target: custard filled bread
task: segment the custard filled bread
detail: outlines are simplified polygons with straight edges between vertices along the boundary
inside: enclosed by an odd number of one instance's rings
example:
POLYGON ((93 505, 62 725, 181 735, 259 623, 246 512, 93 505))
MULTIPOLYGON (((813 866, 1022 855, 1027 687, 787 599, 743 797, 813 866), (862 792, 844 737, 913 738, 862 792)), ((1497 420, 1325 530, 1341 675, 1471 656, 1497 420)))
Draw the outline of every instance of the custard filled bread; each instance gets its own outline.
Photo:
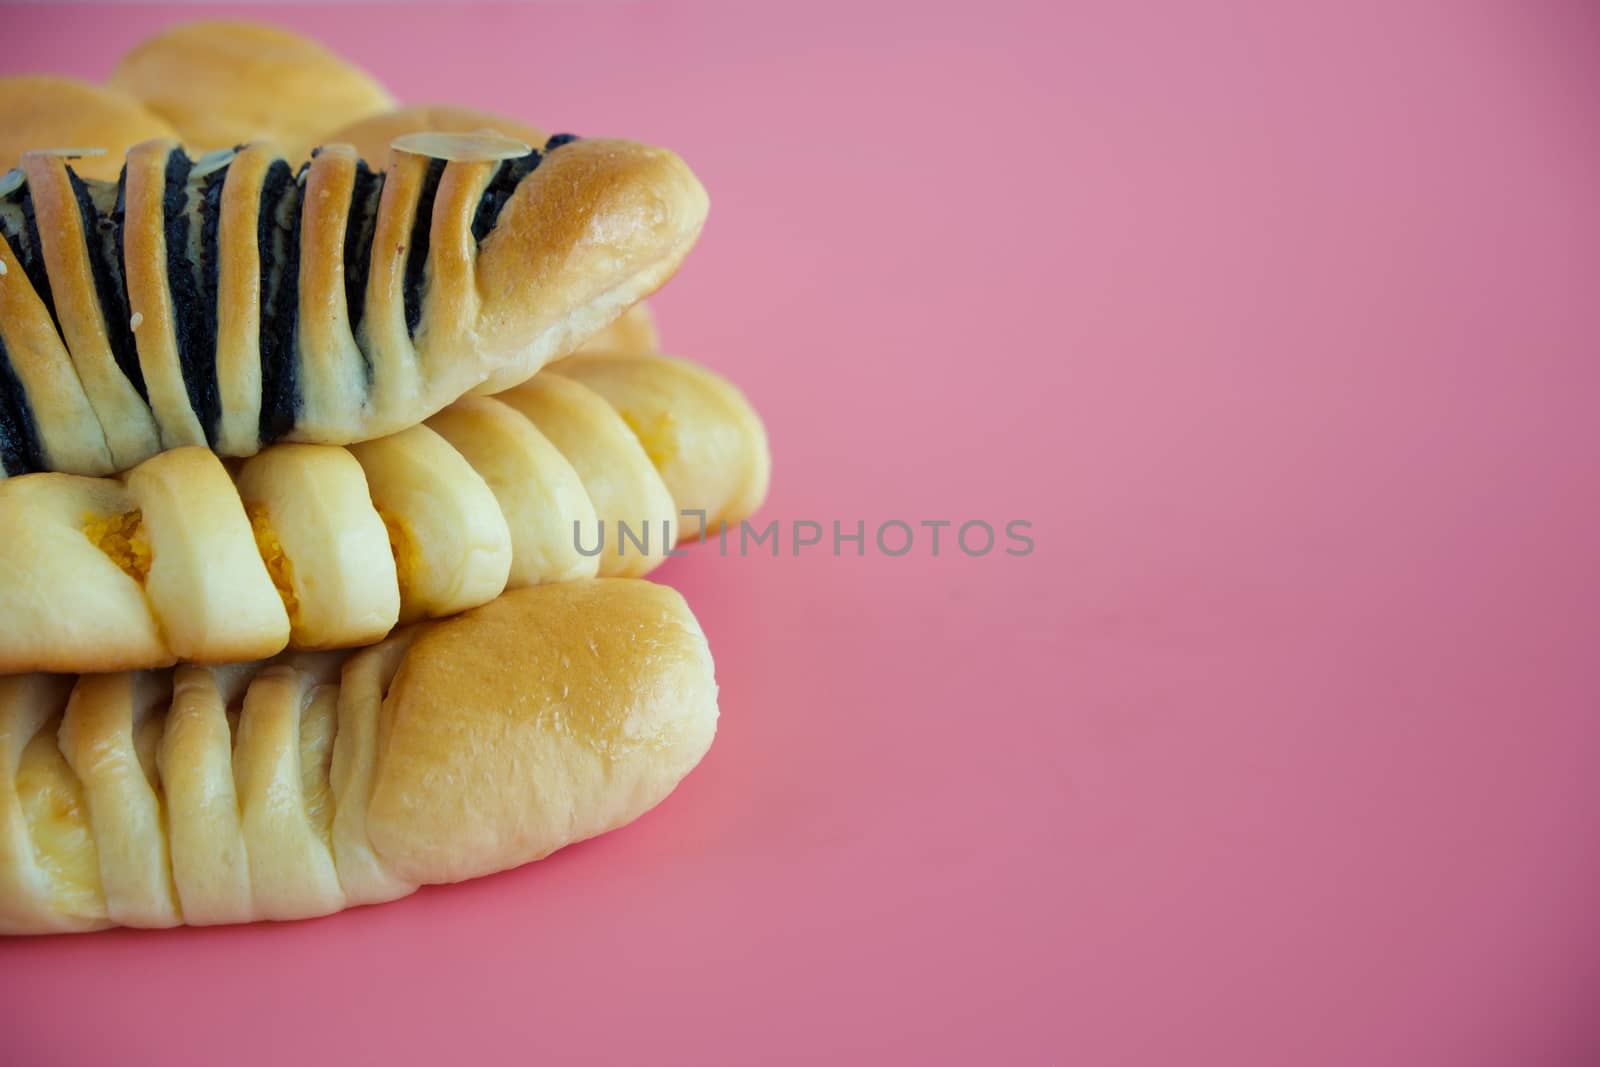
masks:
POLYGON ((393 107, 393 98, 372 76, 314 41, 277 26, 230 20, 205 20, 174 26, 139 43, 122 58, 108 80, 110 86, 143 101, 150 110, 170 123, 188 148, 202 152, 259 140, 272 140, 283 146, 293 161, 302 160, 325 131, 393 107))
POLYGON ((712 662, 702 632, 678 593, 644 581, 595 579, 517 591, 461 616, 400 631, 383 643, 356 653, 290 656, 265 664, 106 675, 21 675, 0 679, 0 934, 88 930, 114 925, 158 927, 304 918, 401 897, 423 884, 464 880, 536 860, 563 846, 623 825, 661 801, 708 750, 718 715, 712 662))
MULTIPOLYGON (((682 513, 692 509, 703 511, 708 529, 747 518, 759 508, 768 492, 771 464, 765 428, 751 403, 733 383, 700 365, 681 358, 625 352, 581 352, 551 365, 546 379, 560 377, 602 397, 634 433, 682 513)), ((698 535, 695 525, 682 529, 679 541, 698 535)))
POLYGON ((505 589, 597 575, 642 575, 661 563, 674 542, 699 537, 704 526, 743 519, 761 505, 771 464, 761 421, 736 389, 706 369, 669 357, 583 355, 563 360, 523 385, 494 397, 466 397, 418 427, 349 447, 291 444, 273 446, 229 470, 209 451, 192 447, 158 454, 119 479, 33 473, 0 484, 0 671, 100 671, 265 658, 281 650, 347 647, 380 639, 397 623, 448 615, 488 601, 505 589))
POLYGON ((146 142, 131 150, 121 182, 85 181, 60 154, 32 153, 0 183, 0 469, 11 475, 40 470, 99 475, 127 469, 161 450, 192 445, 245 457, 278 440, 331 444, 364 441, 413 426, 471 389, 509 389, 596 332, 671 276, 699 233, 708 206, 703 188, 675 154, 629 142, 553 137, 538 149, 489 135, 416 135, 393 153, 387 172, 373 172, 346 146, 327 146, 298 174, 265 144, 191 160, 170 140, 146 142))

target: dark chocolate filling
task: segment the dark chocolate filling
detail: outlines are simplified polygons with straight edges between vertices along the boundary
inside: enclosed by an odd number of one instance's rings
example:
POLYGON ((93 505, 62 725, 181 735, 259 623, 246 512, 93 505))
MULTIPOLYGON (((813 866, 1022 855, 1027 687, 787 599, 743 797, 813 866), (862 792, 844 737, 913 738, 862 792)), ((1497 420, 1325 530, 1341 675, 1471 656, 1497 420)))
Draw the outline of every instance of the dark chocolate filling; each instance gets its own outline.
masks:
MULTIPOLYGON (((163 214, 167 282, 171 297, 177 353, 190 405, 205 434, 208 444, 215 445, 221 417, 216 363, 215 278, 209 301, 204 291, 206 248, 201 240, 198 263, 192 253, 192 228, 199 222, 194 215, 198 190, 192 189, 188 178, 194 164, 182 150, 168 154, 164 179, 163 214)), ((215 243, 209 250, 211 260, 216 258, 215 243)))
POLYGON ((14 226, 9 218, 5 214, 0 214, 0 239, 4 239, 10 247, 13 255, 24 268, 25 274, 27 259, 25 252, 25 233, 21 228, 14 226))
MULTIPOLYGON (((119 174, 114 207, 111 218, 114 255, 113 264, 117 274, 122 295, 121 306, 124 320, 131 320, 131 304, 127 295, 125 258, 127 169, 125 164, 119 174)), ((142 373, 142 366, 137 357, 137 341, 135 337, 134 346, 133 379, 142 398, 148 403, 148 392, 142 373)), ((131 333, 131 321, 129 327, 131 333)))
POLYGON ((92 276, 110 350, 118 367, 144 400, 148 398, 129 321, 130 313, 122 279, 118 243, 119 224, 110 215, 102 216, 96 207, 86 184, 69 168, 68 175, 77 203, 92 276))
POLYGON ((405 318, 409 336, 414 337, 421 320, 423 288, 426 262, 429 249, 433 208, 439 182, 445 166, 445 160, 434 159, 429 162, 419 194, 410 237, 404 274, 404 294, 405 318))
POLYGON ((539 166, 546 154, 579 139, 577 135, 565 133, 548 138, 542 152, 536 148, 527 154, 507 161, 501 165, 483 193, 473 219, 472 230, 475 241, 480 243, 493 231, 506 204, 522 181, 539 166))
POLYGON ((537 167, 542 160, 542 155, 537 149, 527 154, 502 163, 482 194, 472 224, 472 232, 476 242, 481 243, 494 228, 506 204, 522 180, 537 167))
POLYGON ((15 475, 44 469, 44 460, 29 404, 21 382, 14 370, 4 340, 0 336, 0 459, 7 474, 15 475))
POLYGON ((20 206, 23 213, 26 232, 24 246, 19 252, 19 258, 26 274, 49 314, 58 336, 60 336, 60 329, 42 249, 35 210, 29 186, 25 183, 20 192, 20 206))
MULTIPOLYGON (((358 327, 363 313, 378 209, 384 185, 384 173, 372 171, 365 162, 357 160, 343 247, 344 265, 344 280, 348 320, 353 334, 359 338, 358 327)), ((369 377, 371 372, 370 360, 363 349, 369 377)))
MULTIPOLYGON (((219 433, 221 418, 220 382, 217 361, 218 329, 218 308, 220 277, 220 224, 222 213, 221 199, 229 166, 225 165, 204 176, 198 189, 193 192, 201 224, 199 285, 200 291, 199 325, 203 346, 199 354, 201 371, 207 375, 205 384, 209 392, 209 404, 214 405, 213 421, 219 433)), ((206 423, 208 440, 215 444, 212 423, 206 423)))
POLYGON ((258 432, 262 445, 270 444, 288 433, 295 424, 298 386, 295 359, 295 334, 298 306, 299 228, 302 189, 285 161, 279 159, 270 165, 263 184, 258 230, 258 250, 261 265, 260 344, 262 390, 258 432))

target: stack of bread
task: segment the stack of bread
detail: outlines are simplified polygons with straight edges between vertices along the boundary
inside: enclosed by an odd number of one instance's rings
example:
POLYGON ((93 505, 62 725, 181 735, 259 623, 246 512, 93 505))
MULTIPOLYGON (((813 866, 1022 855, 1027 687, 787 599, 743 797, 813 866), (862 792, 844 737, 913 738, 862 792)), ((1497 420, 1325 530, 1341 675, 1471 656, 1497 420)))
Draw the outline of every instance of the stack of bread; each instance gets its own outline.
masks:
POLYGON ((700 627, 678 593, 641 579, 681 542, 752 513, 765 496, 770 461, 763 427, 740 392, 708 369, 662 354, 643 299, 672 276, 697 238, 708 210, 705 190, 676 154, 631 142, 552 135, 511 118, 449 107, 399 107, 375 80, 315 43, 272 27, 213 21, 174 28, 133 48, 103 86, 50 77, 0 78, 0 280, 0 934, 308 918, 519 865, 628 822, 663 799, 708 750, 718 718, 712 660, 700 627))

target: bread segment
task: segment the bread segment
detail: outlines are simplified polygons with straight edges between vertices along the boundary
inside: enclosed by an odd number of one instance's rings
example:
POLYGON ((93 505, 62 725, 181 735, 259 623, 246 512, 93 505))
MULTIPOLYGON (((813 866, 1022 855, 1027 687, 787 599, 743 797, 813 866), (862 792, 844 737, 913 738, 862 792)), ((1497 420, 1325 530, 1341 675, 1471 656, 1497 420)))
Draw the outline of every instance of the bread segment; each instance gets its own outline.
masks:
POLYGON ((604 520, 611 542, 603 545, 598 537, 583 544, 598 546, 600 574, 639 577, 659 564, 673 544, 678 510, 660 475, 630 428, 604 399, 582 385, 556 375, 544 375, 500 395, 498 399, 524 416, 568 458, 589 492, 598 519, 604 520))
POLYGON ((142 533, 143 518, 126 486, 116 480, 41 473, 0 483, 0 615, 9 623, 0 629, 0 669, 9 674, 27 670, 124 669, 172 662, 172 653, 145 592, 139 569, 140 551, 149 547, 142 533))
POLYGON ((235 480, 260 553, 288 613, 292 646, 311 649, 370 643, 383 638, 399 619, 400 594, 388 531, 374 507, 363 467, 347 449, 289 443, 263 451, 244 463, 235 480))
MULTIPOLYGON (((111 339, 114 329, 127 323, 114 324, 108 317, 121 311, 104 308, 95 275, 94 256, 89 243, 101 235, 85 233, 79 194, 88 199, 87 188, 69 171, 67 159, 52 153, 29 152, 22 157, 22 168, 30 192, 60 332, 107 450, 100 468, 84 472, 98 474, 127 469, 157 451, 160 439, 153 415, 117 362, 111 339)), ((70 434, 72 440, 92 445, 94 434, 86 425, 70 434)), ((88 459, 63 463, 63 469, 77 469, 94 462, 88 459)))
POLYGON ((56 327, 52 291, 38 292, 29 276, 29 265, 40 277, 47 277, 48 259, 44 254, 42 237, 35 242, 21 204, 0 205, 0 279, 0 363, 5 367, 0 392, 13 392, 8 399, 28 424, 29 448, 47 468, 82 470, 88 473, 103 473, 110 469, 110 459, 103 432, 56 327), (26 259, 18 255, 13 240, 27 253, 26 259))
POLYGON ((170 703, 170 678, 160 674, 138 672, 86 676, 73 688, 56 740, 81 787, 90 829, 96 843, 108 919, 116 924, 157 927, 177 925, 180 917, 171 877, 158 777, 144 769, 136 745, 137 736, 158 706, 170 703))
POLYGON ((263 266, 260 254, 260 222, 263 189, 269 169, 278 155, 268 144, 248 145, 233 155, 222 191, 219 242, 216 369, 221 407, 217 449, 224 455, 248 455, 258 447, 262 394, 261 331, 263 266))
POLYGON ((331 837, 336 866, 349 903, 377 903, 403 897, 417 886, 392 872, 374 850, 367 828, 367 814, 374 784, 379 747, 380 710, 398 667, 405 657, 417 628, 406 628, 376 646, 347 660, 341 673, 338 704, 337 737, 329 772, 329 788, 334 807, 331 837))
POLYGON ((96 929, 108 925, 95 848, 80 787, 54 740, 74 680, 68 676, 32 674, 0 677, 0 934, 96 929))
POLYGON ((285 606, 267 570, 235 486, 216 457, 200 449, 185 449, 159 454, 129 473, 125 484, 141 516, 151 558, 143 589, 174 659, 197 662, 228 662, 272 655, 287 642, 291 628, 285 606))
POLYGON ((508 581, 512 587, 595 576, 600 570, 597 556, 582 554, 577 543, 593 544, 598 536, 595 505, 577 471, 557 447, 526 418, 504 402, 491 397, 465 397, 429 420, 426 426, 447 441, 486 482, 507 522, 511 538, 511 562, 508 581))
POLYGON ((424 425, 388 437, 351 446, 350 451, 365 471, 374 506, 388 530, 399 584, 401 621, 450 615, 493 599, 506 585, 512 558, 511 533, 492 491, 462 455, 424 425))
POLYGON ((0 679, 0 933, 42 933, 127 925, 148 927, 304 918, 403 896, 422 884, 460 880, 522 864, 628 822, 663 799, 701 758, 712 741, 718 712, 712 662, 700 628, 676 592, 648 583, 598 579, 519 590, 456 618, 405 629, 377 646, 353 653, 290 657, 242 666, 86 676, 22 675, 0 679))
POLYGON ((249 864, 240 822, 240 808, 232 768, 232 731, 228 709, 239 704, 249 674, 236 669, 183 666, 173 671, 172 698, 162 729, 157 765, 169 810, 185 813, 182 819, 169 819, 167 826, 174 885, 186 923, 201 925, 248 921, 254 913, 249 864))
MULTIPOLYGON (((239 803, 241 832, 249 865, 254 918, 289 919, 330 913, 346 906, 329 843, 308 812, 305 767, 301 744, 302 718, 329 715, 337 699, 337 687, 317 684, 314 676, 287 664, 268 667, 255 676, 245 695, 233 752, 233 774, 239 803)), ((319 760, 311 766, 313 788, 326 791, 327 769, 319 760)))
POLYGON ((352 215, 359 161, 349 146, 335 144, 320 149, 307 169, 301 227, 301 266, 299 276, 298 350, 303 353, 301 372, 302 391, 299 429, 308 440, 335 442, 357 440, 361 435, 361 421, 370 383, 370 366, 355 338, 346 288, 346 241, 352 239, 352 215))
MULTIPOLYGON (((635 434, 681 512, 702 511, 707 528, 714 529, 724 522, 734 522, 755 512, 768 492, 771 462, 764 429, 752 406, 733 384, 689 360, 630 352, 580 352, 551 366, 550 374, 575 381, 600 395, 635 434)), ((679 540, 697 535, 697 521, 680 514, 679 522, 686 525, 679 540)))
POLYGON ((142 143, 129 152, 126 165, 123 257, 132 328, 151 409, 159 428, 161 448, 169 449, 190 445, 206 446, 206 434, 191 403, 179 352, 177 313, 169 283, 168 258, 185 255, 187 250, 166 247, 165 207, 168 160, 180 149, 176 141, 165 139, 142 143))

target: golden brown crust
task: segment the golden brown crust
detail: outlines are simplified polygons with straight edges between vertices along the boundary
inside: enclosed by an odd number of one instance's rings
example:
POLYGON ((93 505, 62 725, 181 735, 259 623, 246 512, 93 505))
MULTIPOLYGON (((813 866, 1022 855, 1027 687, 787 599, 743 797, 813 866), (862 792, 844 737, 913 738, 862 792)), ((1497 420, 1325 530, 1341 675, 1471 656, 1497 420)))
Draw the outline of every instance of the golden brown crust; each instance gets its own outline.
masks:
POLYGON ((98 472, 110 470, 110 456, 102 430, 48 309, 29 284, 9 242, 0 238, 0 335, 12 370, 29 400, 45 463, 98 472))
POLYGON ((473 337, 481 309, 476 275, 478 247, 471 225, 486 187, 499 164, 488 162, 450 162, 443 170, 437 186, 431 222, 428 267, 429 298, 420 323, 416 343, 423 360, 422 373, 427 382, 447 379, 465 351, 450 339, 473 337))
POLYGON ((262 189, 268 171, 278 154, 270 145, 259 144, 247 146, 233 157, 222 193, 218 240, 219 256, 216 363, 220 406, 217 449, 227 455, 248 455, 258 448, 262 384, 260 336, 261 296, 260 285, 261 269, 258 230, 262 189))
POLYGON ((447 105, 413 105, 379 113, 324 134, 320 139, 322 143, 350 144, 359 156, 375 167, 384 166, 395 138, 409 134, 431 131, 461 133, 490 129, 522 141, 535 148, 542 146, 548 136, 547 132, 519 120, 495 113, 447 105))
MULTIPOLYGON (((482 160, 436 161, 398 150, 385 178, 364 178, 360 196, 351 196, 358 173, 351 149, 330 148, 312 161, 301 189, 269 148, 253 146, 194 164, 181 188, 167 181, 185 172, 171 140, 142 143, 129 153, 117 270, 126 289, 128 326, 160 449, 208 444, 223 455, 248 456, 273 439, 344 445, 406 430, 487 381, 516 385, 635 303, 674 271, 704 223, 705 193, 687 167, 672 153, 626 142, 572 142, 512 163, 482 160), (216 295, 206 290, 210 240, 216 240, 216 295), (515 188, 484 192, 503 166, 515 188), (354 331, 347 296, 361 302, 354 331), (349 225, 358 201, 361 226, 349 225), (360 248, 344 247, 353 231, 360 248)), ((0 197, 0 211, 12 227, 36 194, 50 221, 43 260, 48 278, 9 269, 0 286, 10 312, 1 324, 42 453, 7 457, 9 475, 36 468, 101 474, 146 457, 152 447, 150 423, 132 411, 134 382, 113 372, 105 354, 104 316, 123 313, 119 296, 106 295, 98 334, 92 324, 102 296, 85 276, 82 252, 88 231, 119 224, 109 205, 115 186, 89 190, 100 221, 81 218, 60 160, 37 160, 38 189, 16 175, 0 197), (59 281, 73 352, 63 345, 43 301, 49 279, 59 281), (73 363, 90 373, 93 398, 77 382, 73 363), (117 437, 113 459, 97 414, 117 437)))
POLYGON ((478 338, 481 347, 508 357, 477 391, 496 392, 526 380, 543 364, 573 348, 669 279, 698 236, 710 205, 704 189, 681 159, 669 151, 621 141, 592 140, 573 143, 552 154, 518 189, 481 249, 478 276, 483 305, 478 338), (520 340, 529 335, 538 338, 531 346, 520 340), (534 322, 528 317, 538 300, 534 322))
MULTIPOLYGON (((388 159, 394 140, 405 135, 431 131, 467 133, 487 129, 518 139, 535 148, 544 145, 549 131, 503 114, 448 105, 411 105, 374 115, 327 134, 322 140, 326 143, 352 146, 355 153, 374 167, 382 167, 388 159)), ((659 340, 652 316, 644 303, 638 303, 583 343, 579 350, 649 353, 659 351, 659 340)))
POLYGON ((661 801, 702 757, 713 739, 717 716, 714 669, 703 634, 678 593, 642 582, 591 580, 521 590, 452 620, 422 625, 353 655, 284 658, 263 664, 71 678, 36 674, 0 678, 0 934, 92 930, 115 924, 153 927, 309 917, 406 895, 420 884, 460 880, 536 860, 569 843, 617 828, 661 801))
POLYGON ((38 149, 103 148, 106 154, 75 160, 74 169, 84 177, 115 181, 128 148, 143 141, 176 135, 171 126, 146 108, 135 97, 117 90, 67 78, 45 75, 0 78, 0 112, 6 119, 0 126, 0 173, 19 165, 25 152, 38 149))
POLYGON ((358 158, 348 145, 328 145, 320 149, 307 171, 300 237, 299 311, 296 323, 298 347, 303 355, 300 369, 302 408, 298 423, 307 439, 334 442, 355 440, 363 435, 359 418, 367 385, 367 364, 352 330, 345 290, 345 251, 358 158))
POLYGON ((365 309, 359 325, 359 340, 372 365, 372 384, 368 419, 378 436, 403 429, 417 421, 413 414, 416 400, 422 392, 421 360, 408 335, 405 319, 404 280, 408 248, 429 161, 419 156, 396 153, 388 170, 380 200, 365 295, 365 309))
MULTIPOLYGON (((79 380, 107 446, 103 467, 85 473, 106 473, 129 468, 155 452, 159 446, 159 432, 152 414, 115 361, 108 335, 109 326, 96 289, 78 203, 64 158, 30 151, 22 161, 37 222, 41 248, 51 283, 56 319, 79 380)), ((92 432, 83 429, 69 439, 77 443, 85 433, 92 440, 92 432)), ((87 459, 70 463, 75 470, 85 467, 87 459)), ((53 430, 61 421, 54 416, 46 421, 53 430)))
POLYGON ((538 587, 539 596, 510 595, 417 636, 391 685, 379 725, 381 754, 367 818, 369 836, 386 867, 405 879, 423 883, 458 881, 513 866, 633 819, 651 806, 698 761, 710 744, 715 725, 715 687, 710 656, 699 628, 675 591, 654 584, 605 579, 538 587), (474 718, 463 737, 464 723, 455 709, 472 709, 474 718), (515 675, 497 664, 523 663, 515 675))
POLYGON ((393 106, 392 98, 372 77, 314 41, 278 27, 247 22, 218 20, 193 22, 170 28, 138 44, 121 59, 107 83, 143 101, 146 107, 171 124, 188 147, 204 151, 261 140, 278 141, 293 160, 303 159, 324 131, 393 106))
MULTIPOLYGON (((447 105, 413 105, 377 114, 327 134, 322 140, 326 143, 352 146, 354 153, 374 167, 382 167, 388 159, 394 140, 405 135, 431 131, 467 133, 487 129, 518 139, 535 148, 542 146, 549 135, 547 131, 503 114, 447 105)), ((582 344, 578 351, 601 351, 651 353, 659 350, 659 340, 654 322, 647 306, 642 302, 633 306, 582 344)))
POLYGON ((177 143, 164 140, 143 143, 129 152, 127 159, 123 262, 134 338, 151 408, 159 428, 162 447, 168 449, 191 445, 206 446, 206 436, 191 406, 179 356, 176 318, 169 283, 163 208, 167 160, 177 143))

